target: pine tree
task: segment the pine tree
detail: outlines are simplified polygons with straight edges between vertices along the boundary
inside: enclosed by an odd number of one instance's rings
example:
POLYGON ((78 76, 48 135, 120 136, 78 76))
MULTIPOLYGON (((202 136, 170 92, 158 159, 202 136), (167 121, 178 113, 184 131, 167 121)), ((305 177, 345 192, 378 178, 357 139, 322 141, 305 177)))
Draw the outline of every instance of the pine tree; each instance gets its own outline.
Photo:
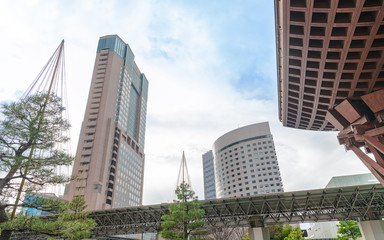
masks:
POLYGON ((200 240, 208 239, 201 236, 207 235, 208 231, 202 229, 205 222, 201 219, 205 214, 204 210, 200 208, 200 204, 197 199, 193 190, 191 190, 189 184, 182 182, 177 188, 175 192, 178 199, 172 204, 169 207, 170 214, 161 216, 163 221, 161 225, 163 229, 160 233, 162 237, 167 239, 174 240, 187 240, 190 235, 193 239, 200 240))
POLYGON ((28 216, 22 213, 18 214, 15 219, 8 221, 1 226, 1 230, 16 231, 30 231, 34 232, 38 235, 41 235, 51 237, 50 239, 62 238, 72 240, 78 240, 88 238, 92 235, 92 231, 96 225, 95 220, 88 218, 89 212, 84 211, 87 206, 83 197, 76 197, 69 203, 62 200, 40 198, 29 206, 46 211, 55 212, 59 214, 58 218, 54 220, 52 219, 46 219, 35 216, 28 216))
MULTIPOLYGON (((0 194, 3 198, 0 204, 0 224, 9 220, 6 210, 7 207, 13 206, 12 203, 7 202, 8 197, 15 198, 15 190, 19 189, 20 180, 24 179, 26 183, 22 192, 34 192, 43 188, 44 184, 55 184, 67 182, 70 179, 55 172, 56 166, 71 166, 73 158, 64 151, 55 148, 58 144, 68 142, 69 138, 61 133, 69 129, 70 125, 62 116, 63 108, 60 100, 57 96, 38 93, 27 97, 19 101, 1 105, 0 114, 0 194)), ((5 233, 0 236, 5 237, 5 233)))

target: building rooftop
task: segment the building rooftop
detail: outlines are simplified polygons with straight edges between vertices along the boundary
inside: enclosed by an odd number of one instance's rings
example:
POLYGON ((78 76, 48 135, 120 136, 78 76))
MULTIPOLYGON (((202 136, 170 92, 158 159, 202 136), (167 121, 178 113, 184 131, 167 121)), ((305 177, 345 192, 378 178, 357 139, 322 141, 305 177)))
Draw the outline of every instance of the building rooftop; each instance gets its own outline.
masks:
POLYGON ((364 174, 359 174, 342 176, 338 176, 332 177, 330 181, 328 183, 325 188, 348 187, 351 186, 360 186, 365 185, 378 184, 379 182, 374 176, 374 175, 370 173, 366 173, 364 174))

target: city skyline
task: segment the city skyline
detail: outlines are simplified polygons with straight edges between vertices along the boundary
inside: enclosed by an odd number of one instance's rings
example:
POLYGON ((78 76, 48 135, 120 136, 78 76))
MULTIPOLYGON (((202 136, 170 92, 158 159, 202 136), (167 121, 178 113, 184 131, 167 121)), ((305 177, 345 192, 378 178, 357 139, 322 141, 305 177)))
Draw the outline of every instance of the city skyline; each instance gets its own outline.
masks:
POLYGON ((285 191, 290 191, 324 187, 331 176, 369 172, 352 153, 344 151, 343 146, 338 145, 335 133, 320 133, 284 128, 278 120, 274 16, 273 3, 255 3, 246 0, 243 4, 198 1, 193 3, 180 3, 145 1, 140 2, 104 1, 93 3, 87 1, 77 4, 71 1, 54 1, 47 3, 41 1, 19 2, 0 1, 0 29, 5 35, 0 41, 3 82, 0 88, 1 102, 16 100, 32 81, 61 39, 66 41, 66 63, 70 121, 73 126, 71 133, 73 150, 75 150, 86 103, 86 93, 90 85, 98 37, 116 33, 134 49, 137 63, 151 81, 151 86, 148 101, 148 114, 146 136, 146 163, 144 177, 144 204, 172 201, 174 185, 177 177, 181 151, 185 149, 193 186, 200 199, 204 199, 201 155, 210 149, 212 142, 222 134, 235 128, 263 121, 269 121, 274 138, 285 191))

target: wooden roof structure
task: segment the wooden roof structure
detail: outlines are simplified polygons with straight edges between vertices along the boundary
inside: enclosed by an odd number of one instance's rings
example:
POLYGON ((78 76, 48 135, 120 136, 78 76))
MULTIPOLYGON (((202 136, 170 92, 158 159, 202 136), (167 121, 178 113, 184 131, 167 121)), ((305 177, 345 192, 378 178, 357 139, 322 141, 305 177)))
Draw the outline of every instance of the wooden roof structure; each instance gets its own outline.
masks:
POLYGON ((276 32, 278 79, 279 109, 279 118, 284 126, 301 129, 327 131, 336 129, 326 118, 327 110, 339 104, 346 99, 358 99, 363 95, 384 88, 384 71, 383 67, 384 61, 384 9, 383 0, 275 0, 276 32))

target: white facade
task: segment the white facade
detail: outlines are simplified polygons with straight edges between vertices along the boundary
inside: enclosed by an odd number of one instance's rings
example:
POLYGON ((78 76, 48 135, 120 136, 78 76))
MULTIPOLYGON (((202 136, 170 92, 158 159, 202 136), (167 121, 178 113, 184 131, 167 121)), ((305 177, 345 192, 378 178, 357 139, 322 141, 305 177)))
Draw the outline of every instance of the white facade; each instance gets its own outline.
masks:
POLYGON ((282 192, 283 188, 278 164, 273 139, 270 130, 268 122, 254 124, 239 128, 229 132, 217 139, 213 145, 214 166, 216 193, 216 198, 231 197, 235 197, 248 196, 258 194, 278 192, 282 192))

